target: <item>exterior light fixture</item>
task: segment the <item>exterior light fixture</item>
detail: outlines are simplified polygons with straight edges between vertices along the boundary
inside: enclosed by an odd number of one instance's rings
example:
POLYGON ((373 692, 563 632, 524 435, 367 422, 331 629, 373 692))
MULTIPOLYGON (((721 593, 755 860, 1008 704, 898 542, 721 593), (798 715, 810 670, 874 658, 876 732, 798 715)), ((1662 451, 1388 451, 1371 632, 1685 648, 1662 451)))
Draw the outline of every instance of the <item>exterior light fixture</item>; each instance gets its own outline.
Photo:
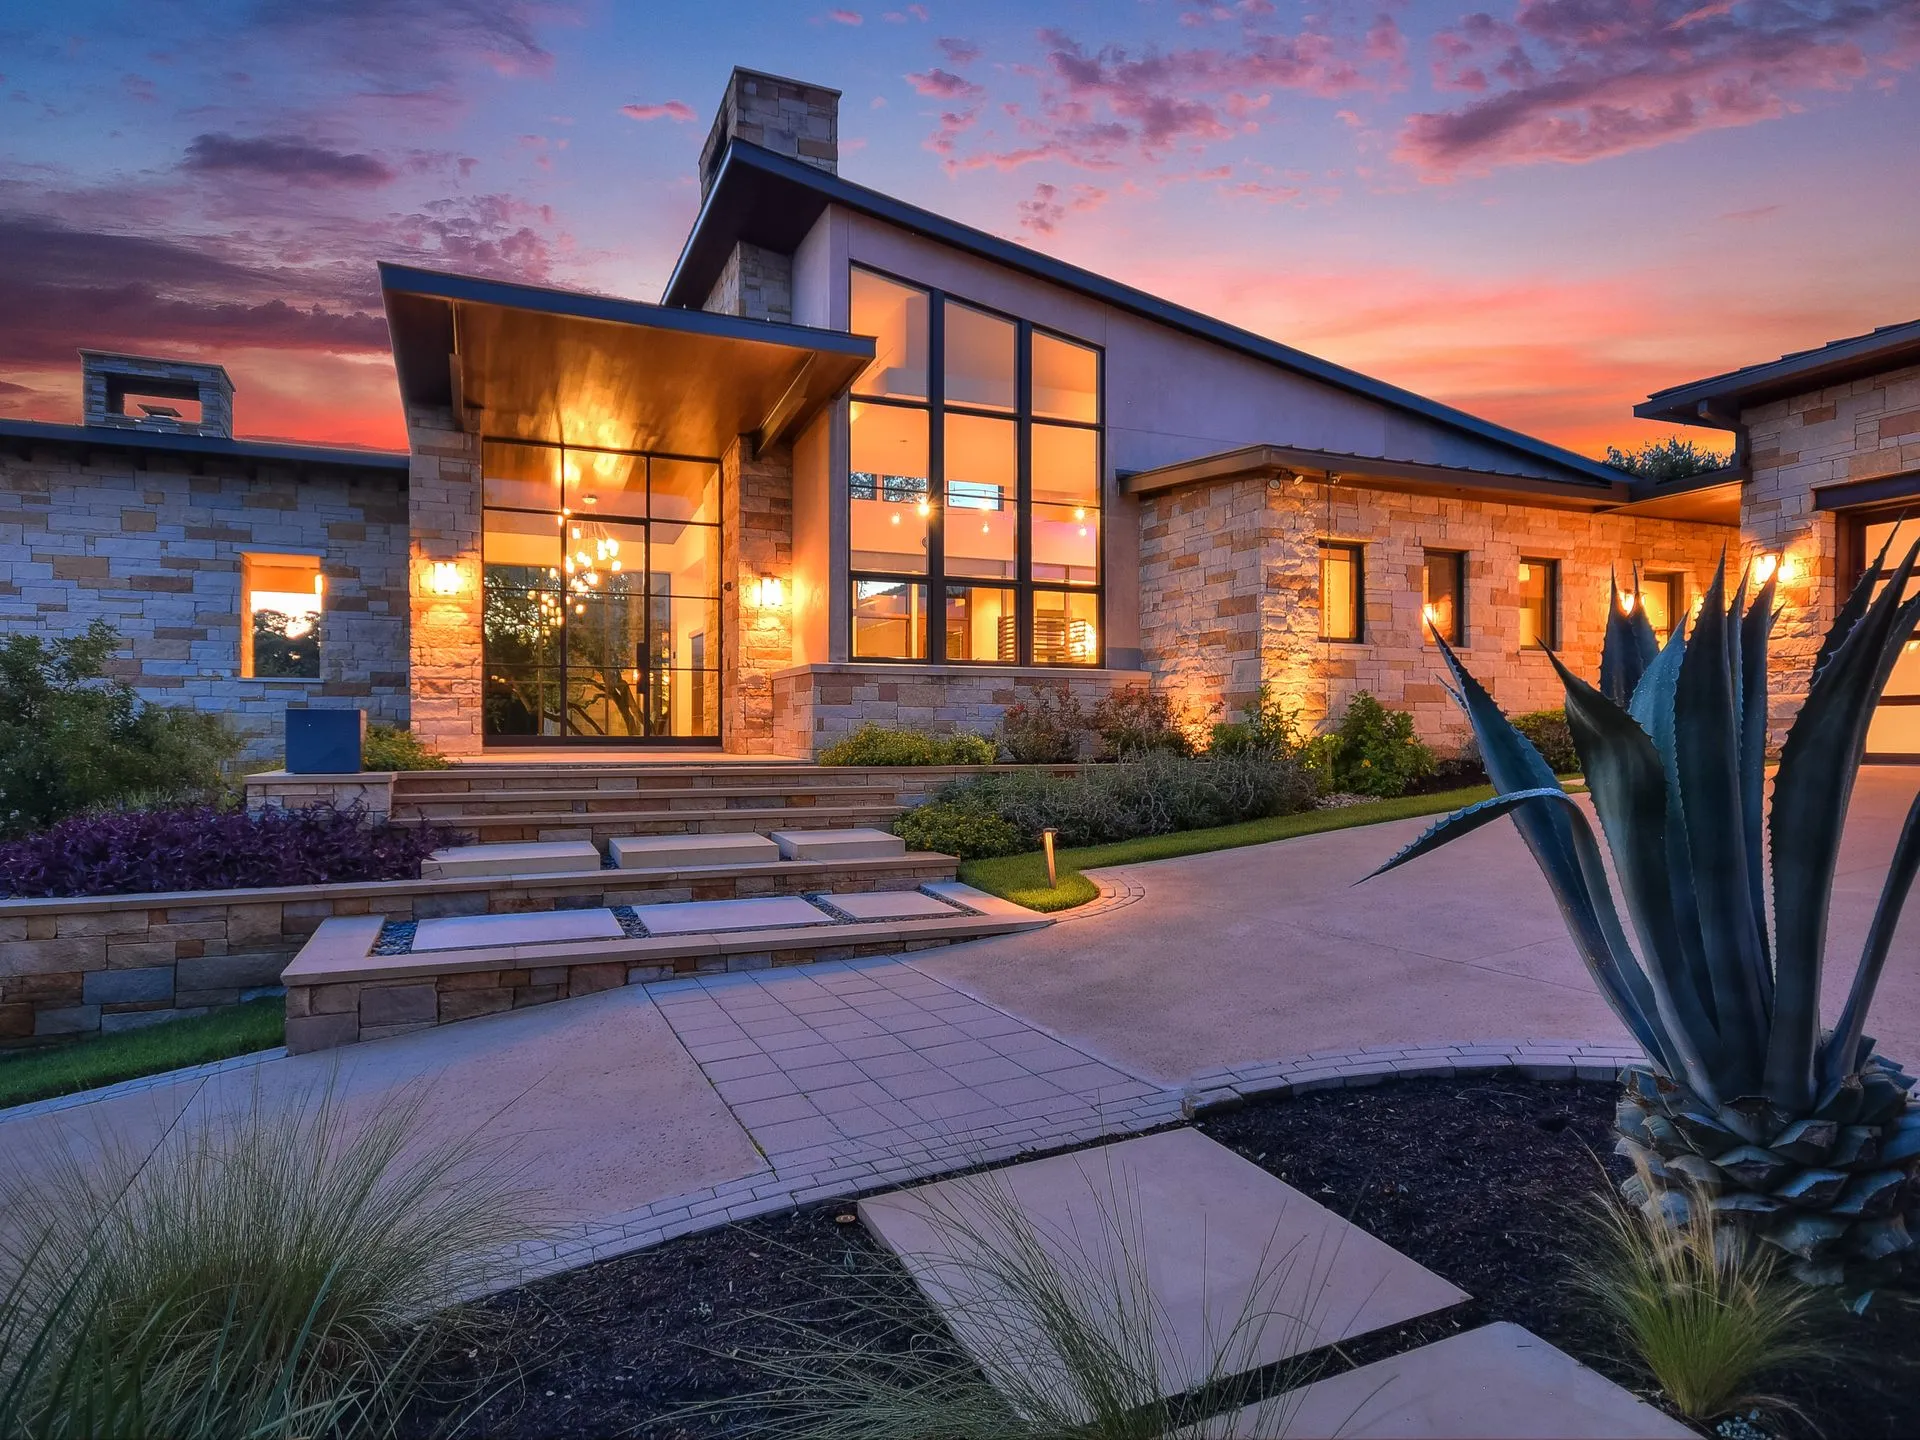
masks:
POLYGON ((918 515, 925 517, 930 514, 930 503, 926 499, 922 499, 917 502, 916 508, 918 515))
POLYGON ((1629 617, 1633 614, 1637 600, 1637 593, 1630 590, 1621 592, 1619 603, 1622 615, 1629 617))
MULTIPOLYGON (((458 565, 449 561, 435 561, 426 566, 425 588, 430 594, 446 597, 458 594, 462 587, 462 578, 458 565)), ((320 587, 316 581, 316 591, 320 587)))
POLYGON ((1045 827, 1040 832, 1045 858, 1049 888, 1057 888, 1055 842, 1058 831, 1056 827, 1045 827))
POLYGON ((1750 569, 1753 586, 1763 586, 1774 577, 1781 565, 1781 556, 1779 552, 1769 551, 1757 554, 1751 562, 1750 569))
POLYGON ((1424 604, 1422 610, 1423 620, 1429 628, 1437 628, 1438 613, 1436 607, 1431 604, 1424 604))
POLYGON ((755 589, 756 604, 764 608, 775 608, 780 606, 784 599, 784 584, 779 578, 769 576, 758 579, 755 589))

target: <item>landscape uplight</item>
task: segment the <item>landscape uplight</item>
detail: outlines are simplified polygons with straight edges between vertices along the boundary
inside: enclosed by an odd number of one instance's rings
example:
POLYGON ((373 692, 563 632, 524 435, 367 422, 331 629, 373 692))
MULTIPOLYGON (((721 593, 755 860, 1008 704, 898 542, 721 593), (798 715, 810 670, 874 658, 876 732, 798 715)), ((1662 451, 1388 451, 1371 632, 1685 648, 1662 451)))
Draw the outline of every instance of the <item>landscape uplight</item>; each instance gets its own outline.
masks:
POLYGON ((1044 827, 1040 833, 1045 859, 1049 888, 1057 888, 1055 841, 1058 832, 1056 827, 1044 827))

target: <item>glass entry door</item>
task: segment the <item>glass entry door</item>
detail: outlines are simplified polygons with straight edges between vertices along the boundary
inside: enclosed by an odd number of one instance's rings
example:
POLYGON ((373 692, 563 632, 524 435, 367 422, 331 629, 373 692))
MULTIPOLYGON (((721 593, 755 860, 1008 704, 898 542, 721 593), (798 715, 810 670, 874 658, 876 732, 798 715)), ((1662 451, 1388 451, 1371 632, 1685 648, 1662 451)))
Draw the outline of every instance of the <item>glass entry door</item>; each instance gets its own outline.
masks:
MULTIPOLYGON (((1905 641, 1871 721, 1866 744, 1867 761, 1920 761, 1920 629, 1905 641)), ((1888 567, 1896 566, 1920 536, 1920 519, 1902 518, 1865 522, 1860 526, 1858 559, 1862 570, 1885 548, 1888 567)), ((1908 597, 1920 591, 1920 575, 1908 581, 1908 597)), ((1884 589, 1887 581, 1881 581, 1875 592, 1884 589)))
POLYGON ((489 441, 483 450, 484 532, 484 737, 488 743, 714 741, 719 736, 719 474, 715 461, 489 441))

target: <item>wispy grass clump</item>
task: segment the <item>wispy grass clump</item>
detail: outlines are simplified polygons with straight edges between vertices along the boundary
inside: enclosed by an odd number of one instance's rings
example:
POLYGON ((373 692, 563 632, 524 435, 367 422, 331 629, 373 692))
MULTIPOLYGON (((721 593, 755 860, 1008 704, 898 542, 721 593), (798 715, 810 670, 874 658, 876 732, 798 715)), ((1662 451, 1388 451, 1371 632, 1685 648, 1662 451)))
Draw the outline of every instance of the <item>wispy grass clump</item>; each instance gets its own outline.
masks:
POLYGON ((1205 1422, 1252 1406, 1259 1434, 1280 1436, 1314 1367, 1303 1359, 1262 1366, 1276 1331, 1296 1339, 1310 1331, 1305 1317, 1285 1312, 1280 1291, 1312 1295, 1318 1286, 1287 1284, 1298 1257, 1291 1252, 1258 1256, 1256 1279, 1236 1315, 1185 1347, 1148 1281, 1146 1238, 1131 1197, 1117 1190, 1095 1194, 1098 1217, 1075 1228, 1038 1223, 988 1176, 962 1203, 929 1202, 924 1216, 940 1238, 936 1253, 916 1258, 925 1287, 941 1297, 938 1311, 894 1259, 876 1250, 850 1250, 843 1267, 821 1274, 820 1289, 845 1306, 848 1313, 827 1330, 793 1316, 766 1316, 784 1336, 781 1344, 740 1354, 770 1382, 756 1393, 691 1407, 686 1416, 744 1421, 754 1435, 786 1440, 1181 1440, 1216 1433, 1205 1422))
POLYGON ((0 1241, 0 1438, 44 1440, 107 1435, 291 1437, 381 1431, 405 1402, 427 1358, 474 1320, 447 1303, 482 1288, 507 1248, 530 1236, 524 1198, 475 1139, 423 1139, 418 1096, 381 1103, 366 1118, 350 1117, 330 1087, 276 1104, 255 1088, 251 1102, 224 1116, 174 1130, 147 1156, 111 1143, 92 1161, 64 1154, 4 1196, 7 1234, 0 1241))
MULTIPOLYGON (((1830 1362, 1834 1358, 1819 1336, 1820 1296, 1785 1273, 1778 1250, 1757 1242, 1717 1214, 1709 1194, 1666 1195, 1670 1217, 1609 1193, 1596 1200, 1597 1241, 1593 1254, 1578 1265, 1575 1282, 1595 1303, 1679 1411, 1690 1419, 1706 1422, 1742 1407, 1780 1408, 1784 1402, 1755 1392, 1762 1375, 1798 1364, 1830 1362), (1685 1199, 1684 1215, 1673 1203, 1685 1199)), ((1634 1194, 1652 1194, 1644 1179, 1634 1194)))

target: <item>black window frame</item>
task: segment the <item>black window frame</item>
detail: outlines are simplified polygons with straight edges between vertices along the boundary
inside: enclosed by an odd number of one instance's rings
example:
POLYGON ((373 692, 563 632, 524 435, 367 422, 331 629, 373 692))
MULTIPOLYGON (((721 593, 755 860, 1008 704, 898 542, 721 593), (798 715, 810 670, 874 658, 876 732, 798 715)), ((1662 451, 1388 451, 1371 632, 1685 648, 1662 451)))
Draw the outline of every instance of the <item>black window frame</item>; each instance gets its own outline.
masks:
POLYGON ((1322 538, 1318 543, 1320 606, 1319 639, 1323 644, 1367 644, 1365 614, 1366 588, 1365 543, 1322 538), (1325 559, 1328 551, 1347 552, 1351 558, 1353 578, 1352 591, 1353 630, 1351 635, 1331 635, 1327 633, 1327 607, 1325 589, 1326 568, 1325 559))
POLYGON ((1555 557, 1519 555, 1515 565, 1540 566, 1546 573, 1545 638, 1519 647, 1525 650, 1551 650, 1557 652, 1561 644, 1561 561, 1555 557))
MULTIPOLYGON (((960 294, 867 264, 850 262, 846 271, 850 305, 853 274, 859 271, 928 296, 926 400, 848 392, 850 401, 861 406, 888 406, 920 412, 928 417, 928 552, 925 572, 912 573, 853 566, 849 534, 846 582, 841 600, 846 617, 848 658, 864 664, 901 665, 1013 666, 1071 671, 1102 668, 1106 662, 1107 523, 1104 347, 960 294), (1003 421, 1015 426, 1016 557, 1013 577, 947 576, 945 549, 947 487, 945 470, 946 420, 948 413, 1003 421), (1091 586, 1033 579, 1033 432, 1035 425, 1090 431, 1095 439, 1094 468, 1097 578, 1091 586), (946 306, 949 302, 1012 324, 1015 329, 1015 404, 1012 411, 947 402, 945 368, 946 306), (927 586, 925 659, 855 655, 856 590, 863 581, 927 586), (1032 401, 1032 337, 1038 333, 1093 353, 1095 364, 1095 420, 1088 422, 1034 415, 1032 401), (1014 660, 951 658, 947 653, 947 594, 949 589, 1011 589, 1015 597, 1016 651, 1014 660), (1095 653, 1087 662, 1034 659, 1035 595, 1059 593, 1094 596, 1096 618, 1095 653)), ((852 454, 842 486, 851 499, 852 454)))
POLYGON ((1423 547, 1421 633, 1423 642, 1431 644, 1425 610, 1431 603, 1428 570, 1437 559, 1450 562, 1453 567, 1454 593, 1454 619, 1451 633, 1440 636, 1449 645, 1457 648, 1468 644, 1469 627, 1468 552, 1444 547, 1423 547))
POLYGON ((1635 601, 1644 607, 1644 593, 1650 584, 1664 584, 1668 590, 1668 636, 1656 636, 1663 646, 1674 629, 1683 625, 1687 617, 1687 603, 1688 575, 1682 570, 1646 570, 1639 577, 1640 592, 1635 601))

